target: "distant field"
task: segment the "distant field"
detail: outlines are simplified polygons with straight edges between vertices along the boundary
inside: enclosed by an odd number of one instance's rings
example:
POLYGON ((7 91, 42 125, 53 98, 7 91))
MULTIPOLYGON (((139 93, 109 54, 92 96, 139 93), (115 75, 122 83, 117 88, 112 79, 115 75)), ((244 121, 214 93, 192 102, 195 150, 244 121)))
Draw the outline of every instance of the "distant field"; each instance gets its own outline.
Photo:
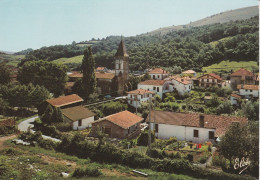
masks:
POLYGON ((209 43, 212 47, 215 47, 219 42, 223 42, 222 43, 226 41, 231 39, 233 37, 225 37, 227 38, 223 38, 217 41, 213 41, 209 43))
POLYGON ((0 54, 0 62, 5 62, 9 65, 17 66, 19 62, 20 64, 21 60, 22 59, 26 56, 24 55, 16 55, 4 54, 0 54))
POLYGON ((222 71, 231 71, 231 70, 235 71, 243 67, 251 71, 254 69, 258 69, 258 67, 257 62, 253 61, 240 61, 240 62, 225 60, 227 61, 223 61, 218 64, 212 64, 211 66, 205 67, 202 68, 203 71, 207 71, 207 73, 217 72, 222 71))
POLYGON ((53 62, 61 64, 67 64, 72 63, 81 64, 82 63, 83 55, 78 55, 80 56, 77 56, 69 58, 60 58, 53 61, 53 62))

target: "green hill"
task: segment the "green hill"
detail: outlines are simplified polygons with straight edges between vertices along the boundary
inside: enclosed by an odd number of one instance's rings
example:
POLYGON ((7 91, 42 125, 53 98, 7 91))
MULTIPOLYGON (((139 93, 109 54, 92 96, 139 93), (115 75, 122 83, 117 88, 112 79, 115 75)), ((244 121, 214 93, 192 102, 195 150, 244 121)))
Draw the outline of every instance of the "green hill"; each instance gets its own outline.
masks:
POLYGON ((147 33, 142 35, 162 35, 166 34, 171 31, 175 30, 179 30, 191 27, 196 27, 200 26, 213 24, 218 23, 224 23, 228 22, 233 21, 248 19, 255 16, 259 15, 259 11, 258 6, 255 6, 251 7, 247 7, 234 10, 232 10, 213 15, 200 20, 195 21, 188 24, 175 26, 171 26, 157 29, 153 31, 147 33))

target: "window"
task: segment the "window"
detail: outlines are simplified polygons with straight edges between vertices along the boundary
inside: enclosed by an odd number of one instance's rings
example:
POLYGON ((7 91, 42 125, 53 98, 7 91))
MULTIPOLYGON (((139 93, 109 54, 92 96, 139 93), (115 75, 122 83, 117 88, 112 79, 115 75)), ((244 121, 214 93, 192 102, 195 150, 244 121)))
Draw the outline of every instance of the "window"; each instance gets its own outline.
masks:
POLYGON ((157 87, 157 92, 159 92, 159 87, 157 87))
POLYGON ((78 122, 78 126, 82 126, 82 120, 79 120, 78 122))
POLYGON ((130 101, 130 104, 132 104, 132 101, 130 101))
POLYGON ((120 68, 120 64, 118 64, 119 69, 118 67, 119 70, 120 68))
POLYGON ((249 91, 252 92, 252 90, 249 91))
POLYGON ((156 90, 156 87, 153 87, 153 90, 156 90))
POLYGON ((209 79, 207 79, 207 82, 209 82, 209 79))
POLYGON ((143 97, 143 95, 141 95, 141 100, 143 97))
POLYGON ((214 78, 212 81, 213 82, 215 82, 214 78))
POLYGON ((155 79, 155 75, 153 75, 153 79, 155 79))
POLYGON ((157 78, 161 77, 159 76, 158 74, 157 78))
POLYGON ((209 131, 209 139, 213 139, 214 141, 214 131, 209 131))
POLYGON ((194 130, 194 135, 192 136, 196 137, 199 137, 199 131, 198 130, 194 130))
POLYGON ((245 90, 245 92, 248 92, 248 90, 245 90))
POLYGON ((158 124, 155 124, 155 132, 159 133, 158 132, 158 124))

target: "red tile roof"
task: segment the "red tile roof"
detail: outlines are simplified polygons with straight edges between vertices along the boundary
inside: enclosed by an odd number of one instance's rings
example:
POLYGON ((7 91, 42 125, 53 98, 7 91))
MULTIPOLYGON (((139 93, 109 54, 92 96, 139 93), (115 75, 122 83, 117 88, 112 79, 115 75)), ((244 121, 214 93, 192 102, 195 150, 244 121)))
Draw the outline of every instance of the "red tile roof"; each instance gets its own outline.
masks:
POLYGON ((98 67, 95 69, 101 71, 105 69, 105 67, 98 67))
POLYGON ((170 74, 168 72, 160 68, 155 68, 153 69, 147 73, 151 74, 170 74))
POLYGON ((179 82, 180 83, 184 84, 185 85, 192 84, 191 78, 187 77, 172 76, 171 78, 170 76, 170 78, 179 82))
POLYGON ((147 81, 140 82, 139 85, 154 85, 161 86, 167 81, 165 80, 145 80, 147 81))
MULTIPOLYGON (((115 75, 114 73, 103 73, 95 72, 96 78, 97 79, 112 79, 116 76, 115 75)), ((72 74, 69 74, 68 77, 73 78, 82 78, 83 76, 83 74, 79 72, 72 72, 72 74)))
POLYGON ((221 82, 222 78, 218 75, 213 73, 208 73, 210 74, 206 74, 199 77, 197 78, 199 79, 203 77, 208 75, 214 78, 215 79, 220 80, 221 82))
POLYGON ((192 70, 188 70, 181 73, 184 74, 192 74, 196 73, 196 72, 192 70))
POLYGON ((73 107, 64 109, 61 109, 62 114, 68 118, 69 119, 73 121, 77 121, 83 119, 95 116, 95 113, 94 113, 88 109, 82 106, 77 106, 73 107))
MULTIPOLYGON (((200 115, 196 113, 180 113, 164 111, 152 111, 151 118, 151 122, 155 122, 159 124, 165 124, 182 126, 199 127, 200 127, 200 115)), ((204 128, 215 129, 216 129, 216 133, 215 136, 218 137, 224 135, 228 128, 232 123, 233 122, 239 122, 244 125, 248 122, 248 119, 243 117, 222 116, 214 115, 204 115, 204 128)), ((148 122, 148 118, 147 117, 146 122, 148 122)))
POLYGON ((137 89, 132 91, 127 92, 127 94, 155 94, 155 93, 147 90, 141 89, 137 89))
POLYGON ((100 73, 96 72, 95 75, 96 75, 96 79, 112 79, 116 76, 115 75, 114 73, 100 73))
POLYGON ((231 96, 237 98, 241 99, 241 96, 236 94, 231 94, 231 96))
POLYGON ((107 120, 123 128, 123 129, 127 129, 132 126, 142 121, 143 119, 143 118, 128 111, 123 111, 118 113, 117 113, 103 118, 103 119, 93 122, 94 123, 99 122, 105 120, 107 120))
POLYGON ((59 96, 61 97, 46 100, 47 102, 53 106, 57 107, 61 107, 67 105, 80 102, 83 102, 83 99, 77 95, 75 94, 71 94, 73 95, 63 96, 59 96))
POLYGON ((238 70, 231 74, 230 76, 254 76, 254 74, 246 69, 242 68, 238 70))
POLYGON ((238 86, 237 84, 237 89, 241 89, 254 90, 258 90, 259 89, 259 85, 247 85, 239 84, 238 86))
POLYGON ((75 82, 66 82, 65 87, 66 88, 70 88, 74 86, 75 82))

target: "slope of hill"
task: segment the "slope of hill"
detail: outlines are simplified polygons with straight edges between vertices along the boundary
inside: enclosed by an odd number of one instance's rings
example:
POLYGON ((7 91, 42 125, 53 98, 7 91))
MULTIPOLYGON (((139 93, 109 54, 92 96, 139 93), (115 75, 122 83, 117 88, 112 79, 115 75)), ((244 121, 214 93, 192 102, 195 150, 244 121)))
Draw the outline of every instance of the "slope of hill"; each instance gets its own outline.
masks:
POLYGON ((171 26, 158 29, 147 33, 142 35, 154 35, 158 34, 163 35, 171 31, 175 30, 179 30, 184 29, 190 27, 195 27, 200 26, 213 24, 218 23, 223 23, 232 21, 248 19, 252 17, 256 16, 260 13, 259 12, 258 6, 254 6, 252 7, 247 7, 234 10, 226 11, 227 12, 222 12, 218 14, 210 16, 200 20, 195 21, 185 25, 171 26))

